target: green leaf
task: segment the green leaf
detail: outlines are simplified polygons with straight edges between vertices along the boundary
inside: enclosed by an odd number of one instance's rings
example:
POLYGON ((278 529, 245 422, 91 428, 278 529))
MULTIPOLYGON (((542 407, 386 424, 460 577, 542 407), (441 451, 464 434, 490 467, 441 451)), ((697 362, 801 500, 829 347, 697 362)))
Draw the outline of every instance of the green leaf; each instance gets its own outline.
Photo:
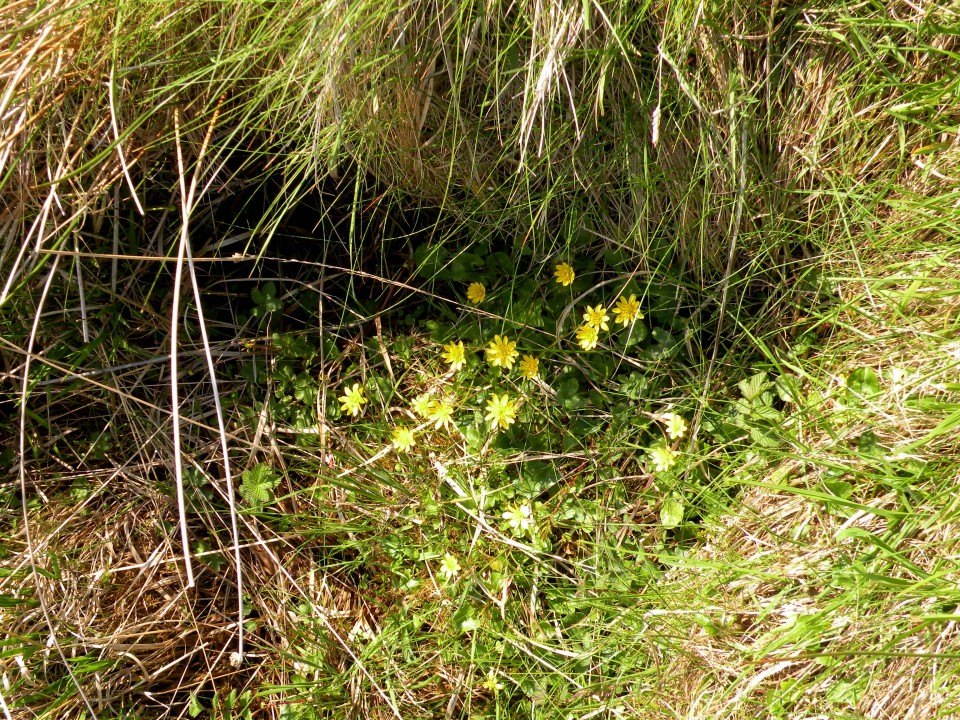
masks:
POLYGON ((428 279, 434 279, 443 268, 449 253, 441 245, 433 245, 425 243, 419 246, 414 250, 413 257, 417 273, 421 278, 428 279))
POLYGON ((641 322, 637 322, 621 329, 621 335, 624 339, 624 348, 630 348, 642 342, 647 336, 647 329, 641 322))
MULTIPOLYGON (((298 358, 311 359, 317 352, 317 348, 306 338, 300 335, 293 333, 274 333, 271 338, 271 343, 275 346, 278 356, 285 358, 298 358)), ((328 352, 328 359, 330 359, 328 352)))
POLYGON ((738 388, 745 399, 752 402, 760 396, 765 390, 769 389, 771 385, 767 379, 767 373, 762 371, 738 383, 738 388))
POLYGON ((516 323, 536 327, 541 327, 544 325, 543 302, 539 297, 528 296, 513 305, 510 312, 507 317, 516 323))
POLYGON ((630 257, 622 247, 616 246, 618 247, 608 248, 603 253, 604 260, 609 267, 619 269, 629 263, 630 257))
POLYGON ((678 526, 682 522, 684 509, 683 497, 674 492, 671 496, 663 501, 660 511, 660 517, 661 523, 664 528, 673 528, 678 526))
POLYGON ((262 384, 265 380, 266 363, 262 360, 253 358, 242 362, 238 373, 241 379, 246 380, 248 383, 253 384, 258 381, 262 384))
POLYGON ((883 449, 875 433, 871 430, 867 430, 858 437, 858 451, 865 455, 880 456, 883 449))
POLYGON ((501 276, 511 276, 515 274, 514 262, 509 255, 503 252, 495 252, 487 256, 485 262, 487 276, 494 278, 501 276))
POLYGON ((857 705, 862 697, 864 688, 860 682, 844 681, 840 681, 831 686, 827 693, 826 698, 829 702, 851 706, 857 705))
POLYGON ((578 394, 579 388, 579 382, 574 378, 569 378, 558 385, 556 398, 565 409, 569 411, 583 409, 586 405, 586 401, 578 394))
MULTIPOLYGON (((754 403, 750 408, 750 414, 752 418, 769 422, 777 423, 782 420, 782 413, 778 410, 765 403, 763 400, 768 393, 764 393, 760 395, 760 400, 754 403)), ((767 400, 772 401, 772 397, 768 397, 767 400)))
POLYGON ((188 706, 188 712, 191 718, 196 718, 203 712, 204 708, 200 703, 196 692, 192 692, 189 697, 188 706))
POLYGON ((470 424, 462 429, 467 445, 468 451, 475 452, 481 448, 485 442, 486 436, 484 432, 475 424, 470 424))
POLYGON ((521 477, 521 492, 528 497, 534 497, 553 487, 559 480, 559 476, 555 466, 551 463, 544 461, 528 461, 524 466, 521 477))
POLYGON ((313 404, 316 400, 319 389, 317 385, 310 376, 304 373, 297 377, 294 386, 294 397, 301 402, 308 404, 313 404))
POLYGON ((802 399, 801 384, 799 379, 791 375, 782 375, 776 380, 775 385, 778 396, 783 402, 796 404, 800 403, 802 399))
POLYGON ((483 262, 481 258, 475 254, 464 250, 452 258, 449 265, 449 272, 450 278, 458 282, 471 281, 475 279, 477 269, 482 266, 483 262))
POLYGON ((251 298, 256 306, 251 310, 251 314, 256 317, 279 311, 282 307, 281 302, 275 298, 276 290, 276 285, 271 281, 265 284, 262 288, 255 288, 251 290, 251 298))
POLYGON ((464 604, 453 615, 452 620, 455 627, 460 631, 466 633, 474 631, 481 625, 475 616, 472 608, 468 605, 464 604))
POLYGON ((7 609, 16 607, 20 605, 25 605, 28 607, 36 607, 39 605, 39 601, 33 598, 19 598, 12 595, 0 594, 0 609, 7 609))
POLYGON ((679 347, 679 341, 670 333, 660 328, 656 327, 651 330, 651 334, 655 344, 643 352, 642 356, 647 359, 654 360, 664 359, 674 354, 679 347))
POLYGON ((801 357, 816 345, 817 339, 815 333, 811 332, 807 332, 800 335, 794 344, 790 349, 789 353, 792 357, 797 358, 801 357))
POLYGON ((823 480, 824 485, 829 493, 844 500, 850 499, 853 491, 853 485, 847 481, 839 480, 828 480, 823 480))
POLYGON ((780 441, 772 429, 765 429, 761 426, 749 427, 749 433, 752 441, 757 445, 761 447, 771 449, 780 446, 780 441))
POLYGON ((273 489, 279 484, 280 479, 271 466, 260 463, 254 467, 243 472, 241 485, 239 491, 242 498, 251 506, 263 505, 273 501, 273 489))
POLYGON ((846 383, 848 399, 853 402, 871 397, 880 393, 881 389, 879 378, 874 370, 869 367, 855 369, 848 377, 846 383))

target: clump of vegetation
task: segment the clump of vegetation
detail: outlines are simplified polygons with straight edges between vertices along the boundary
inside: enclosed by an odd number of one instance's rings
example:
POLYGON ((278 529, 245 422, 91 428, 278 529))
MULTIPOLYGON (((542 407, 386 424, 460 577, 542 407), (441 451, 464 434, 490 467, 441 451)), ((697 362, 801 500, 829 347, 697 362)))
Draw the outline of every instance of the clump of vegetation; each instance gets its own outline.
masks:
POLYGON ((0 628, 0 711, 7 717, 409 718, 926 717, 956 714, 957 447, 956 228, 956 11, 903 4, 777 6, 636 4, 627 0, 450 6, 356 2, 16 2, 0 19, 0 411, 0 628))

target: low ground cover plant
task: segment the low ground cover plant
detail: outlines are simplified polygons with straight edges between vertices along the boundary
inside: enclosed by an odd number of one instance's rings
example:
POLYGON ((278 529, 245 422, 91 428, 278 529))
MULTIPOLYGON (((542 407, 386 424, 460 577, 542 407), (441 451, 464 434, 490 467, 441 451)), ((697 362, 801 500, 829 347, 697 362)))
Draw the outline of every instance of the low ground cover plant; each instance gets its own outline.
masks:
POLYGON ((957 713, 957 377, 957 11, 900 3, 770 5, 595 2, 444 4, 50 0, 0 10, 0 714, 9 718, 642 718, 949 717, 957 713))

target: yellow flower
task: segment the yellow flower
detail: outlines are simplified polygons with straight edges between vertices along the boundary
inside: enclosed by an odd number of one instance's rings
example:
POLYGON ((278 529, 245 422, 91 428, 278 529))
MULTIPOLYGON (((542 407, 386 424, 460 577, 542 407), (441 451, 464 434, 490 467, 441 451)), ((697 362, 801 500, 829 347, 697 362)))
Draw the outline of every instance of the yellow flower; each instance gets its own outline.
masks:
POLYGON ((485 298, 486 292, 484 285, 478 282, 473 282, 468 286, 467 293, 467 297, 470 302, 478 306, 485 298))
POLYGON ((452 416, 454 408, 448 401, 441 401, 433 404, 430 411, 427 416, 428 420, 433 423, 436 429, 441 429, 447 427, 452 424, 452 416))
POLYGON ((485 678, 481 684, 482 687, 495 694, 504 688, 504 684, 498 681, 495 669, 490 668, 485 678))
POLYGON ((507 521, 511 529, 525 532, 533 528, 535 524, 532 510, 529 504, 523 504, 519 506, 512 505, 502 514, 502 518, 507 521))
POLYGON ((415 414, 424 419, 428 418, 436 402, 430 395, 425 393, 415 398, 412 404, 412 408, 415 414))
POLYGON ((682 416, 672 413, 666 413, 661 416, 663 421, 667 426, 666 431, 671 440, 675 440, 683 437, 687 429, 687 424, 682 416))
POLYGON ((492 428, 494 430, 507 427, 515 422, 517 409, 515 401, 506 394, 501 395, 493 394, 487 402, 487 408, 488 412, 485 419, 491 422, 492 428))
POLYGON ((513 365, 519 354, 516 350, 516 342, 510 341, 504 336, 496 335, 494 339, 486 349, 488 362, 495 367, 499 366, 509 370, 513 365))
POLYGON ((583 317, 586 324, 598 330, 610 330, 607 322, 611 318, 606 314, 606 310, 601 304, 594 307, 588 305, 583 317))
POLYGON ((342 412, 355 416, 359 415, 367 401, 365 397, 363 388, 359 384, 354 383, 351 388, 345 390, 345 394, 338 399, 342 406, 342 412))
POLYGON ((393 434, 392 446, 397 450, 401 452, 407 452, 415 443, 415 435, 414 430, 404 427, 398 427, 393 434))
POLYGON ((632 293, 629 297, 620 297, 617 304, 613 308, 615 315, 615 321, 626 326, 637 320, 643 319, 644 315, 640 310, 640 304, 632 293))
POLYGON ((520 362, 520 371, 521 375, 524 379, 531 380, 538 376, 539 365, 539 361, 537 358, 530 355, 524 355, 520 362))
POLYGON ((575 278, 575 273, 572 267, 567 262, 558 263, 555 270, 556 282, 566 287, 572 284, 575 278))
POLYGON ((456 557, 449 553, 446 553, 442 561, 441 560, 440 572, 448 582, 453 580, 461 571, 461 567, 456 557))
POLYGON ((582 349, 589 351, 597 347, 599 337, 599 333, 598 329, 588 324, 583 324, 577 331, 576 336, 582 349))
POLYGON ((463 342, 461 341, 455 343, 452 342, 444 346, 444 352, 443 359, 448 362, 452 371, 456 371, 462 368, 465 363, 465 350, 463 342))
POLYGON ((678 455, 676 451, 666 446, 659 446, 651 450, 650 457, 657 472, 666 472, 676 463, 678 455))

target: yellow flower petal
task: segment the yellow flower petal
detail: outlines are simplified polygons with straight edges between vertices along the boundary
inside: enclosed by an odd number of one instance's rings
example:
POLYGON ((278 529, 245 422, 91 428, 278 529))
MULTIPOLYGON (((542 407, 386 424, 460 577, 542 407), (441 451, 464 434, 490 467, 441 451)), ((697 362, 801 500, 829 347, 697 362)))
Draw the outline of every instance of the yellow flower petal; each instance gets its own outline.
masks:
POLYGON ((666 446, 658 446, 651 451, 650 458, 654 466, 655 472, 666 472, 675 465, 678 457, 678 453, 672 449, 666 446))
POLYGON ((345 394, 338 399, 341 404, 341 409, 343 413, 348 414, 355 417, 359 415, 367 401, 365 397, 363 387, 355 382, 351 387, 345 390, 345 394))
POLYGON ((465 349, 463 341, 456 342, 452 342, 444 346, 444 351, 443 359, 448 362, 452 371, 456 371, 462 368, 465 363, 465 349))
POLYGON ((596 348, 599 340, 599 333, 598 329, 588 324, 584 324, 577 330, 576 337, 581 348, 588 351, 596 348))
POLYGON ((539 361, 537 358, 530 355, 524 355, 520 362, 520 371, 521 375, 524 379, 531 380, 538 376, 539 366, 539 361))
POLYGON ((392 446, 397 450, 401 452, 407 452, 415 443, 415 433, 412 429, 404 427, 398 427, 393 434, 392 446))
POLYGON ((687 425, 685 419, 681 416, 674 413, 666 413, 662 415, 662 419, 666 426, 666 432, 670 439, 675 440, 683 437, 687 429, 687 425))
POLYGON ((474 282, 468 286, 467 293, 467 297, 470 302, 478 306, 485 299, 486 293, 485 287, 482 283, 474 282))
POLYGON ((516 418, 517 407, 515 401, 506 394, 500 395, 494 394, 487 400, 487 408, 488 412, 485 419, 491 422, 492 429, 505 428, 514 423, 516 418))
POLYGON ((496 335, 493 341, 491 341, 486 349, 487 359, 490 364, 495 367, 502 367, 508 370, 512 367, 519 353, 516 349, 516 342, 510 340, 505 336, 496 335))
POLYGON ((588 306, 583 316, 585 323, 598 330, 609 330, 608 322, 610 318, 606 313, 606 309, 601 305, 593 307, 588 306))
POLYGON ((434 404, 427 416, 428 420, 433 423, 436 429, 440 429, 448 427, 453 423, 452 417, 454 410, 453 405, 446 401, 442 401, 434 404))
POLYGON ((615 322, 619 323, 626 326, 637 320, 645 318, 643 314, 640 310, 640 304, 632 293, 629 297, 620 297, 613 309, 615 316, 615 322))
POLYGON ((567 262, 562 262, 557 264, 555 270, 556 282, 566 287, 572 284, 575 278, 575 273, 572 267, 567 262))

